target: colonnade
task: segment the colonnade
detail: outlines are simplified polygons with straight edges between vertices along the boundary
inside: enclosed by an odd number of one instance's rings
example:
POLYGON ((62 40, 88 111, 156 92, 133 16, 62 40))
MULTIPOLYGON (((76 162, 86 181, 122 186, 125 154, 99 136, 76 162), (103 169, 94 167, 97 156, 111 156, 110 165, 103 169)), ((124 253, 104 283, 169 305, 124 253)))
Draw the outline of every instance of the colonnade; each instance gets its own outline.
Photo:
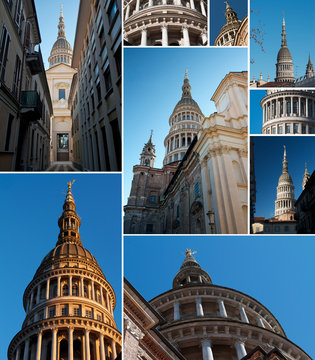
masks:
POLYGON ((183 6, 201 12, 202 15, 207 16, 206 10, 206 6, 203 0, 191 0, 187 1, 177 0, 136 0, 134 1, 130 1, 127 5, 124 10, 125 16, 125 21, 131 16, 144 9, 155 6, 167 5, 176 6, 183 6))
MULTIPOLYGON (((291 209, 292 211, 294 208, 295 201, 294 199, 290 200, 292 199, 288 200, 276 200, 276 210, 283 210, 287 211, 291 209)), ((279 215, 282 213, 280 212, 281 213, 279 213, 275 215, 279 215)))
POLYGON ((47 280, 41 282, 32 290, 27 302, 26 311, 28 313, 32 310, 34 306, 39 304, 42 301, 48 300, 55 297, 66 296, 78 296, 90 299, 100 303, 112 312, 110 297, 108 293, 99 283, 80 275, 60 275, 60 276, 48 278, 47 280))
POLYGON ((225 46, 225 44, 229 43, 233 43, 234 40, 236 35, 237 30, 233 30, 223 34, 216 42, 215 45, 218 46, 225 46))
POLYGON ((182 112, 177 114, 173 116, 170 122, 172 127, 176 122, 186 121, 184 120, 190 120, 195 121, 199 123, 201 122, 201 116, 198 114, 194 112, 190 111, 184 111, 182 112))
POLYGON ((196 134, 197 133, 190 133, 184 132, 186 133, 177 134, 169 137, 169 138, 167 141, 166 148, 166 152, 167 154, 179 148, 186 147, 188 147, 190 144, 193 138, 196 134))
MULTIPOLYGON (((186 314, 181 314, 180 309, 180 302, 181 301, 177 300, 173 302, 173 317, 174 321, 178 321, 182 319, 182 317, 186 314)), ((196 297, 195 300, 196 312, 196 316, 198 317, 202 317, 206 316, 202 302, 202 298, 200 297, 196 297)), ((217 299, 217 303, 219 308, 219 313, 220 317, 224 318, 228 318, 228 316, 225 305, 224 300, 220 299, 217 299)), ((244 306, 241 303, 239 306, 239 315, 242 322, 249 324, 250 322, 244 306)), ((265 328, 265 325, 263 321, 261 316, 257 313, 256 324, 256 325, 260 327, 265 328)))
POLYGON ((65 334, 65 329, 54 328, 50 330, 43 331, 41 330, 37 335, 35 350, 36 349, 35 355, 32 349, 31 344, 32 338, 28 337, 25 341, 17 346, 15 353, 11 360, 29 360, 29 358, 36 360, 46 359, 48 357, 48 353, 50 350, 50 359, 55 360, 60 359, 60 351, 61 353, 60 345, 61 341, 66 340, 68 345, 67 354, 67 360, 74 360, 74 333, 79 336, 81 342, 80 351, 80 360, 91 360, 91 353, 95 354, 95 360, 115 360, 119 349, 116 348, 116 341, 112 338, 106 338, 102 333, 96 332, 92 332, 88 329, 76 329, 70 325, 66 331, 66 337, 65 334), (43 336, 45 333, 45 338, 48 332, 51 332, 51 338, 47 338, 52 341, 43 341, 43 336), (91 333, 93 334, 93 338, 91 340, 91 333), (23 357, 21 356, 23 352, 23 357))

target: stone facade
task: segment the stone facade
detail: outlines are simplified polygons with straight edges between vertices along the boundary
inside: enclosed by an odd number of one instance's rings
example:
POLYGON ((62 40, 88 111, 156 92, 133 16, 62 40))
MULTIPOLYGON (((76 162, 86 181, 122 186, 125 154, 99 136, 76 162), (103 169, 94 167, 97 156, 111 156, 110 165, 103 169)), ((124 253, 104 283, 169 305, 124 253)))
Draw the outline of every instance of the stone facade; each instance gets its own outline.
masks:
MULTIPOLYGON (((298 358, 302 360, 310 360, 309 356, 300 348, 287 338, 283 329, 277 319, 266 307, 250 296, 233 289, 213 284, 209 275, 196 261, 191 250, 187 249, 185 259, 179 271, 174 278, 172 288, 149 301, 150 306, 156 311, 155 316, 161 316, 164 321, 157 324, 156 330, 162 334, 173 344, 186 360, 207 360, 254 359, 253 354, 260 348, 265 353, 272 353, 276 348, 280 349, 284 359, 296 360, 298 358)), ((133 308, 142 308, 138 312, 134 311, 133 323, 143 322, 142 312, 149 310, 139 295, 133 298, 133 308)), ((125 315, 129 313, 129 303, 125 308, 125 315)), ((142 345, 134 344, 137 350, 142 345)), ((126 292, 130 289, 127 283, 126 292)), ((144 355, 144 359, 151 358, 144 355)))
POLYGON ((263 110, 263 119, 262 134, 311 134, 315 133, 315 91, 295 90, 267 90, 267 95, 261 100, 260 104, 263 110))
POLYGON ((122 71, 121 40, 121 2, 114 0, 81 0, 80 4, 73 52, 72 67, 78 70, 78 89, 77 94, 78 120, 82 138, 82 169, 92 171, 121 171, 121 75, 122 71))
POLYGON ((207 45, 208 38, 207 31, 207 2, 202 0, 124 0, 124 39, 126 45, 148 46, 176 46, 207 45))
POLYGON ((231 7, 227 1, 225 1, 226 5, 226 11, 225 13, 226 23, 221 29, 216 39, 215 38, 214 46, 248 46, 248 15, 242 21, 238 19, 237 14, 231 7))
POLYGON ((4 50, 0 55, 0 171, 40 171, 48 168, 50 160, 50 121, 53 111, 42 57, 39 46, 41 38, 34 1, 30 0, 0 0, 0 48, 4 50))
POLYGON ((126 233, 241 233, 247 233, 248 204, 247 197, 247 72, 229 73, 221 82, 212 98, 218 111, 208 118, 204 117, 197 104, 191 97, 189 81, 186 73, 183 88, 183 96, 170 118, 170 131, 166 138, 164 143, 166 150, 163 169, 158 169, 150 166, 138 165, 133 167, 134 176, 130 194, 125 210, 124 224, 126 233), (187 132, 195 136, 192 140, 188 141, 187 132), (186 122, 193 123, 194 128, 190 125, 186 127, 186 122), (185 94, 188 84, 190 90, 185 94))
POLYGON ((106 279, 97 262, 90 252, 83 247, 79 231, 81 221, 76 212, 76 208, 71 189, 71 183, 68 183, 68 190, 63 207, 63 212, 58 221, 60 231, 56 245, 44 258, 35 275, 24 292, 23 303, 26 315, 21 331, 14 337, 9 346, 8 353, 8 360, 48 359, 53 360, 61 359, 76 360, 115 360, 121 351, 121 335, 117 329, 113 314, 116 302, 115 292, 106 279))
POLYGON ((77 72, 70 66, 72 59, 72 50, 70 45, 66 39, 66 36, 64 31, 65 27, 62 9, 61 10, 58 28, 58 36, 57 40, 53 46, 49 60, 50 68, 46 71, 53 107, 54 116, 51 125, 51 163, 59 161, 72 161, 73 146, 72 135, 72 123, 71 112, 68 107, 68 101, 73 75, 77 72))

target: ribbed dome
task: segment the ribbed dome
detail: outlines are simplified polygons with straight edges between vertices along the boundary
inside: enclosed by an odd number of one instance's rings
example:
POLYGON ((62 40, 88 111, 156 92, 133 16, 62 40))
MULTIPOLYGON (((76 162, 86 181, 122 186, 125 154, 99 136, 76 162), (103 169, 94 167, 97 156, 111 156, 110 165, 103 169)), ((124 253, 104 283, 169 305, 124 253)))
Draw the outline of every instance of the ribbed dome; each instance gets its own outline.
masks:
POLYGON ((59 54, 60 52, 60 50, 64 49, 68 54, 68 51, 72 51, 72 48, 70 44, 67 40, 63 38, 59 38, 54 44, 51 51, 51 54, 52 56, 55 51, 55 50, 59 50, 59 54))
POLYGON ((277 57, 277 62, 281 61, 282 60, 292 60, 292 57, 290 52, 288 48, 286 47, 282 47, 279 51, 277 57))
POLYGON ((175 108, 180 105, 186 105, 184 104, 194 105, 198 107, 199 109, 199 107, 196 101, 191 98, 183 98, 177 103, 175 108))
POLYGON ((279 179, 278 184, 280 184, 284 182, 288 182, 292 184, 293 184, 293 182, 291 176, 290 177, 289 173, 282 173, 279 179))

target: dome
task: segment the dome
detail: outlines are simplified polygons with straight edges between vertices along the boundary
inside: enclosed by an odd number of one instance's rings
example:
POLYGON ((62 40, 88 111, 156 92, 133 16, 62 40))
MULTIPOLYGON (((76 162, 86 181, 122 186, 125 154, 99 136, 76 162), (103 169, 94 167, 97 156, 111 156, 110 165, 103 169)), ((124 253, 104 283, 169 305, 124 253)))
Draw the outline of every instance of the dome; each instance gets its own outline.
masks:
POLYGON ((292 57, 290 52, 288 48, 286 47, 282 47, 279 51, 277 57, 277 62, 279 62, 281 60, 292 60, 292 57))
POLYGON ((54 44, 51 51, 51 55, 53 54, 54 50, 58 50, 63 49, 67 51, 67 52, 70 51, 72 52, 72 48, 70 44, 67 40, 63 38, 59 38, 54 44))
POLYGON ((288 182, 292 184, 293 184, 293 182, 291 176, 290 177, 289 173, 282 173, 279 179, 278 184, 280 184, 284 182, 288 182))

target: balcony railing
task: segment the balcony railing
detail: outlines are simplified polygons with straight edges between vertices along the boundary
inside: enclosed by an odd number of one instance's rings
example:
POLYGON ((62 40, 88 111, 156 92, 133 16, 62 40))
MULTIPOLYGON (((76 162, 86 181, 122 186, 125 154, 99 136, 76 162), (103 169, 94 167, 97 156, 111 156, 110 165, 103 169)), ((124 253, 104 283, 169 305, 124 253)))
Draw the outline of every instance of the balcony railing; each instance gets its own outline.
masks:
POLYGON ((30 70, 32 75, 35 75, 45 71, 43 61, 41 52, 40 47, 38 47, 38 51, 33 50, 33 51, 26 54, 26 63, 30 70))
POLYGON ((21 94, 21 114, 26 120, 31 121, 35 121, 40 119, 42 115, 42 102, 37 92, 38 91, 22 91, 21 94))

